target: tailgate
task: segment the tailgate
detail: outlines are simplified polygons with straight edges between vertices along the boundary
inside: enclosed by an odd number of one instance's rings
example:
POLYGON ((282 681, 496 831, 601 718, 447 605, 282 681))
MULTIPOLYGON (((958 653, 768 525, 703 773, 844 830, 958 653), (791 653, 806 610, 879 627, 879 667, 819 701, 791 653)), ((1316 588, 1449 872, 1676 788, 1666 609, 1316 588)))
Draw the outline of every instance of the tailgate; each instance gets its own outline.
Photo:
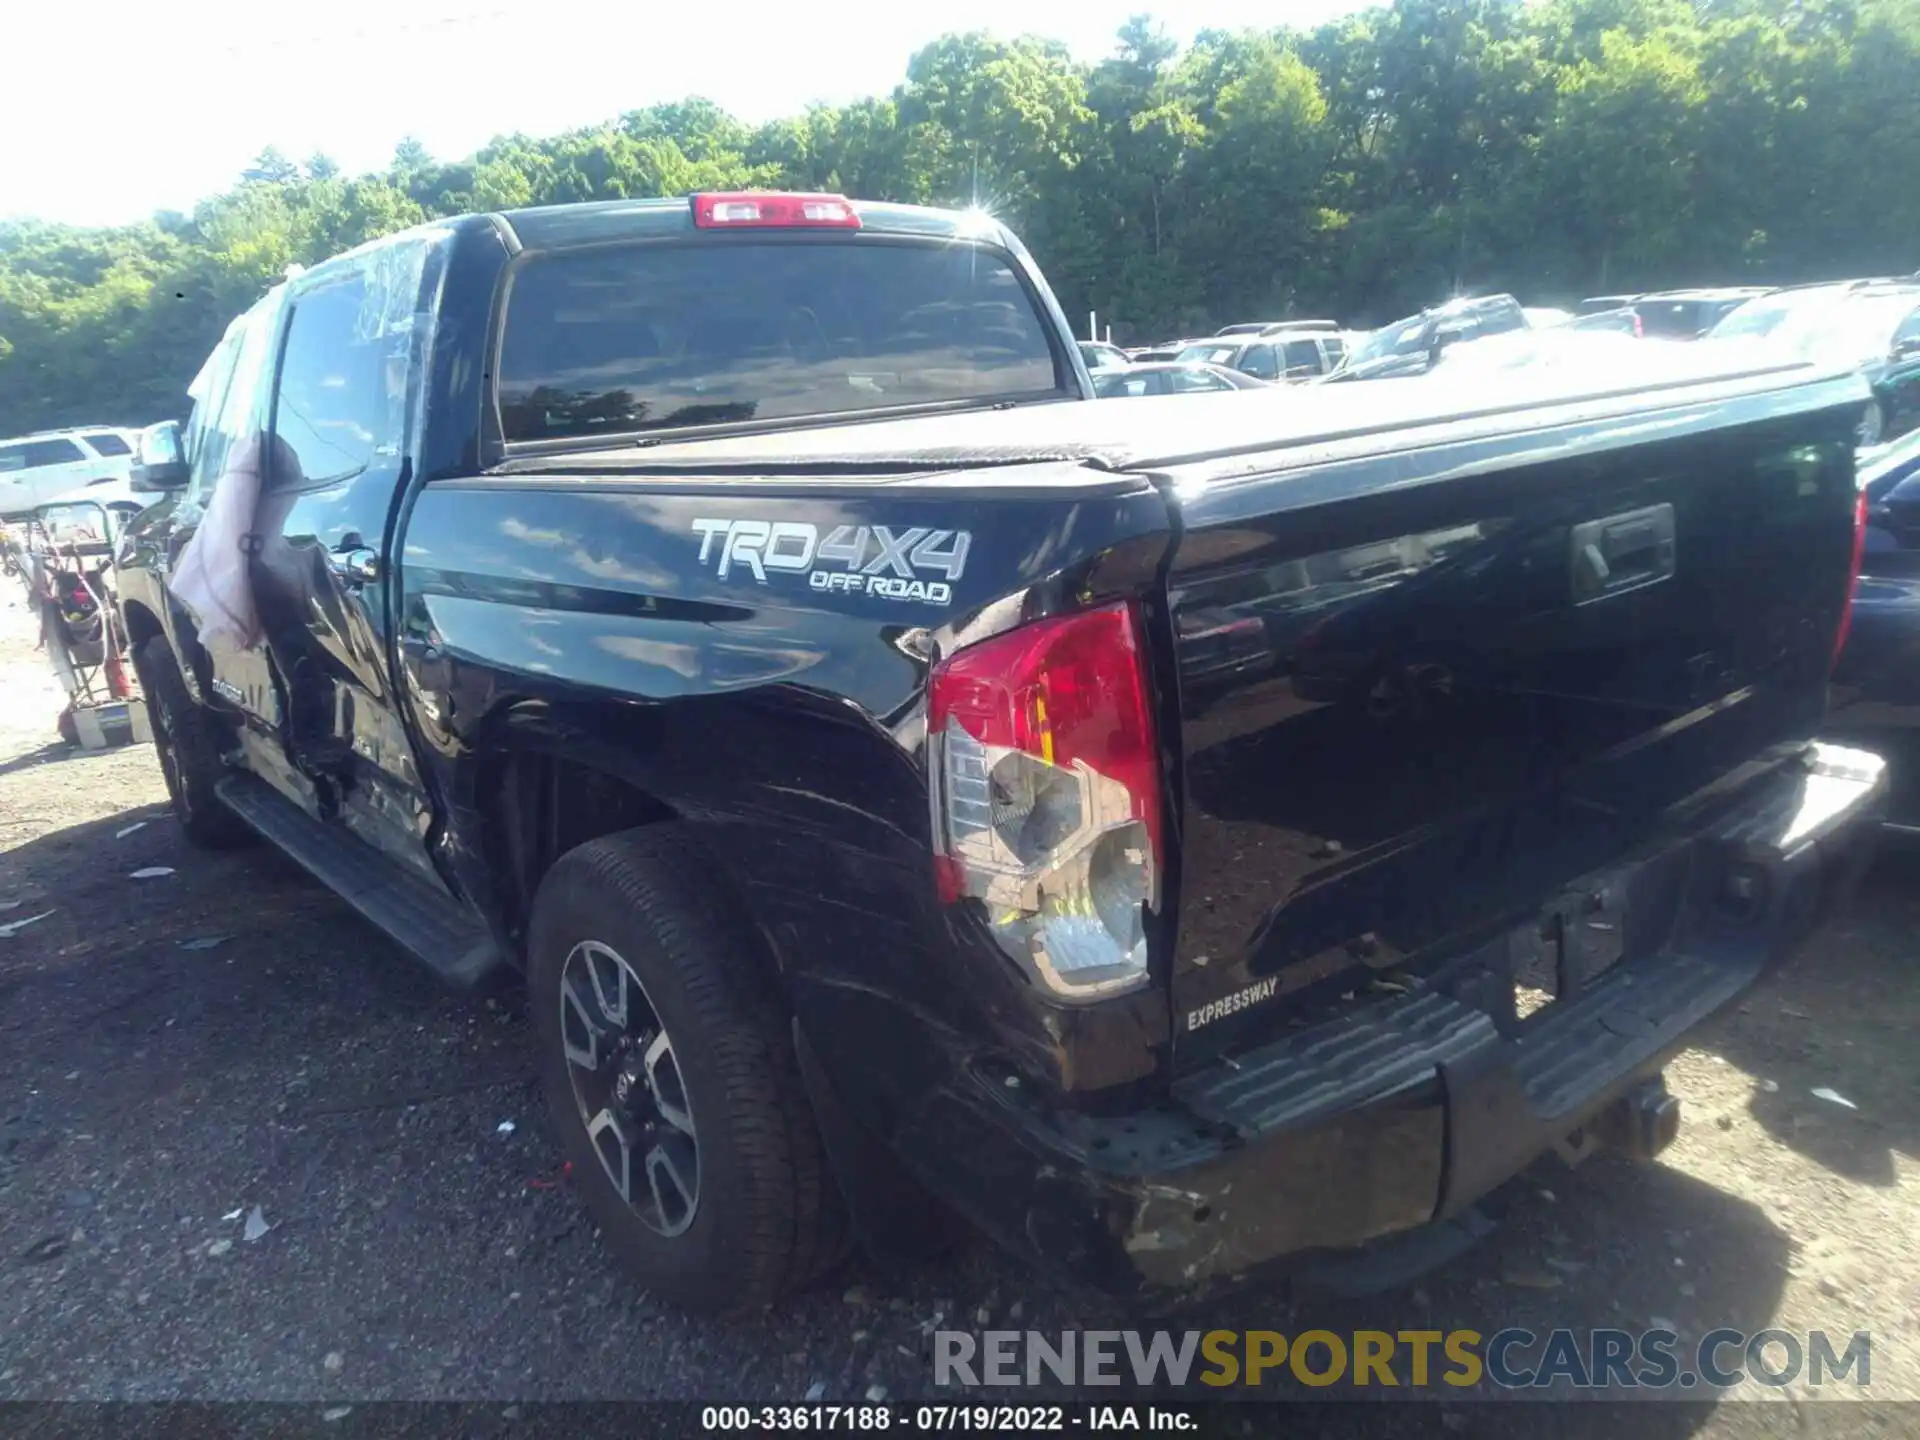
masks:
MULTIPOLYGON (((1860 402, 1851 387, 1825 385, 1604 419, 1544 414, 1536 425, 1450 437, 1442 428, 1342 456, 1336 447, 1249 479, 1168 473, 1184 527, 1168 576, 1182 724, 1183 804, 1172 993, 1178 1065, 1399 994, 1407 981, 1470 945, 1545 922, 1568 885, 1649 840, 1678 802, 1739 771, 1790 754, 1817 729, 1850 566, 1854 483, 1850 430, 1860 402)), ((1622 922, 1616 960, 1655 945, 1643 926, 1622 922)))

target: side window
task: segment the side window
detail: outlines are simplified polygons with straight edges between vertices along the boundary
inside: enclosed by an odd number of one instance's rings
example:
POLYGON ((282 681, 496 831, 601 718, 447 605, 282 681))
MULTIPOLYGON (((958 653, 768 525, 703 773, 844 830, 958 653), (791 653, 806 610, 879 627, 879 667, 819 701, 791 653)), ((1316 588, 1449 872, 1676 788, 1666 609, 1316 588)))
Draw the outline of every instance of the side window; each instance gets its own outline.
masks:
POLYGON ((1279 377, 1279 365, 1275 347, 1269 344, 1259 344, 1248 347, 1237 368, 1254 377, 1265 380, 1273 380, 1279 377))
POLYGON ((193 468, 191 495, 203 502, 226 467, 236 445, 263 425, 262 405, 281 308, 282 289, 277 288, 239 319, 224 343, 230 357, 214 363, 205 398, 196 403, 189 440, 193 468))
POLYGON ((0 445, 0 473, 10 473, 25 469, 27 464, 27 446, 22 443, 0 445))
POLYGON ((404 295, 404 309, 390 316, 389 294, 362 269, 356 269, 294 297, 273 405, 273 429, 277 442, 265 484, 276 489, 340 483, 402 453, 406 437, 414 294, 404 295))
POLYGON ((63 465, 86 459, 85 452, 74 441, 64 438, 57 438, 28 443, 27 448, 27 468, 63 465))
POLYGON ((82 437, 96 454, 102 457, 113 458, 123 457, 131 454, 131 448, 123 437, 111 432, 89 432, 82 437))
POLYGON ((218 474, 209 466, 209 439, 229 382, 238 345, 237 334, 230 332, 203 365, 190 390, 194 402, 184 430, 183 447, 191 468, 190 497, 203 502, 218 474))
POLYGON ((1288 341, 1285 347, 1285 373, 1289 378, 1313 376, 1322 372, 1321 356, 1318 342, 1312 339, 1288 341))
POLYGON ((1345 343, 1341 338, 1327 338, 1322 343, 1326 358, 1326 368, 1330 371, 1338 367, 1344 359, 1346 350, 1345 343))

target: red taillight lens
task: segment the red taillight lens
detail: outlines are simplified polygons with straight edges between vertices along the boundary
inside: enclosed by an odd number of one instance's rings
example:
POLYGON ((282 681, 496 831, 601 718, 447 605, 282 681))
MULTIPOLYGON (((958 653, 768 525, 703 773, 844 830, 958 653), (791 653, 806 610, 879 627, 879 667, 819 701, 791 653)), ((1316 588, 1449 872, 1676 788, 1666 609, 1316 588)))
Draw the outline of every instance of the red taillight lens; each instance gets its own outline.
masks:
POLYGON ((694 224, 701 228, 861 228, 861 221, 851 202, 842 196, 830 194, 732 192, 699 194, 691 197, 694 224))
POLYGON ((1854 513, 1854 530, 1847 590, 1833 646, 1830 668, 1837 665, 1848 637, 1856 592, 1862 567, 1868 515, 1868 497, 1862 489, 1857 495, 1854 513))
POLYGON ((962 651, 935 668, 929 685, 928 728, 938 874, 943 900, 978 899, 997 939, 1035 978, 1065 998, 1097 998, 1145 981, 1144 913, 1156 906, 1163 833, 1160 776, 1137 616, 1131 605, 1117 604, 1034 623, 962 651))

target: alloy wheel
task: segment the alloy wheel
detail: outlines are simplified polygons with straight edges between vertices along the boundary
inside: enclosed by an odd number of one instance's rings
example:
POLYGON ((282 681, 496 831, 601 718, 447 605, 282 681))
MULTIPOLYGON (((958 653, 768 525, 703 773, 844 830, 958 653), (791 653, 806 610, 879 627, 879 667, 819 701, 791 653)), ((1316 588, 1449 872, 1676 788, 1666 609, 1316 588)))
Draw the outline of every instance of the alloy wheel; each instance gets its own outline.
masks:
POLYGON ((608 944, 586 939, 573 946, 562 967, 559 1003, 562 1040, 578 1116, 610 1182, 644 1225, 666 1238, 685 1233, 698 1210, 700 1178, 699 1152, 688 1095, 673 1044, 634 967, 608 944))

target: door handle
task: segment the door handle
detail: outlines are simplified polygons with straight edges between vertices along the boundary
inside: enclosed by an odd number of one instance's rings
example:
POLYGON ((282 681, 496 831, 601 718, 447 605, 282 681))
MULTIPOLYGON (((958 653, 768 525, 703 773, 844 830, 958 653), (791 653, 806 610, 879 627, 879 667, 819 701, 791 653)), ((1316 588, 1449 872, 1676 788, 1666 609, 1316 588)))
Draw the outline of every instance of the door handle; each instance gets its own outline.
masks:
POLYGON ((378 552, 367 546, 356 546, 329 552, 328 561, 329 567, 334 576, 350 587, 356 588, 376 581, 380 574, 380 558, 378 552))
POLYGON ((1576 525, 1571 528, 1572 589, 1575 604, 1583 604, 1670 579, 1675 573, 1675 516, 1672 504, 1660 504, 1576 525))

